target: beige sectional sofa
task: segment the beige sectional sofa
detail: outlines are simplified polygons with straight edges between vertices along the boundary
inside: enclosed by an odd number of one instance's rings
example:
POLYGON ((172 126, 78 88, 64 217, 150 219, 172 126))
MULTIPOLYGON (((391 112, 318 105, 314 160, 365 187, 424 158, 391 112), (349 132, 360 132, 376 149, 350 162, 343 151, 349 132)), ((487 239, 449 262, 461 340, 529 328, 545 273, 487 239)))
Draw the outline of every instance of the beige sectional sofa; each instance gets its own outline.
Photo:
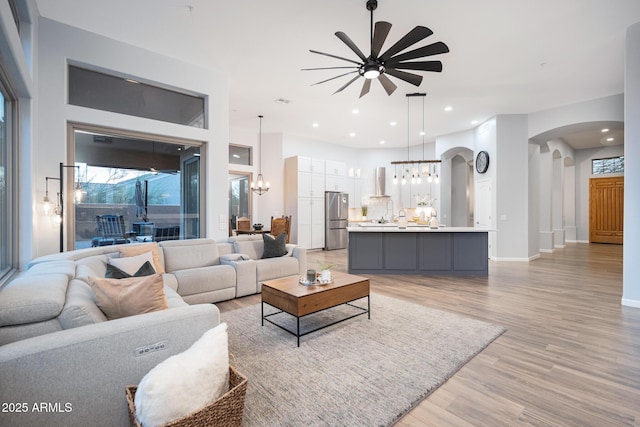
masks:
POLYGON ((120 256, 118 245, 78 250, 42 257, 32 261, 29 268, 0 290, 0 402, 25 403, 19 410, 1 415, 11 425, 128 425, 124 386, 137 383, 157 363, 186 349, 206 331, 219 323, 219 311, 213 303, 260 292, 260 281, 292 275, 303 275, 306 269, 306 249, 295 245, 287 245, 287 254, 262 260, 263 241, 260 235, 233 237, 221 242, 210 239, 177 240, 160 242, 157 247, 158 257, 164 268, 163 283, 169 309, 107 321, 106 317, 96 304, 95 295, 88 283, 88 277, 104 277, 109 258, 120 256), (44 402, 54 404, 43 411, 35 411, 33 406, 44 402))

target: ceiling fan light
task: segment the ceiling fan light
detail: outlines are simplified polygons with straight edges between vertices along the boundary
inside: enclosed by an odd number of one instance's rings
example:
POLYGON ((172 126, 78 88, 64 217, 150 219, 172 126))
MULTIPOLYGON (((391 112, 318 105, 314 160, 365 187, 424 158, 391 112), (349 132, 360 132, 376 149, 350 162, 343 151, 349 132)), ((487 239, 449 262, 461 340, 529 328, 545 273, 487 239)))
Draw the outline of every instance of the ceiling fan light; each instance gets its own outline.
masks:
POLYGON ((363 71, 363 76, 367 79, 374 79, 378 77, 381 73, 380 68, 377 64, 373 63, 369 63, 364 66, 363 71))

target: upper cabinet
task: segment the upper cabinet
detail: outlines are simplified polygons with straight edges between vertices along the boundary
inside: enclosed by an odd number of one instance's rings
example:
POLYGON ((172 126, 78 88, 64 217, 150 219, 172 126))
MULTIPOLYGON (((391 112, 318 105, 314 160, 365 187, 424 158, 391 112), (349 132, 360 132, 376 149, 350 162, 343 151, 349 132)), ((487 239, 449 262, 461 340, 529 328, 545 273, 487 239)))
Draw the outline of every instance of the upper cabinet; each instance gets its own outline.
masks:
POLYGON ((321 174, 325 175, 325 161, 321 159, 310 158, 308 157, 298 156, 293 158, 296 159, 298 172, 305 172, 321 174))
POLYGON ((326 175, 342 176, 346 177, 347 171, 346 163, 344 162, 333 161, 327 160, 325 163, 325 171, 326 175))

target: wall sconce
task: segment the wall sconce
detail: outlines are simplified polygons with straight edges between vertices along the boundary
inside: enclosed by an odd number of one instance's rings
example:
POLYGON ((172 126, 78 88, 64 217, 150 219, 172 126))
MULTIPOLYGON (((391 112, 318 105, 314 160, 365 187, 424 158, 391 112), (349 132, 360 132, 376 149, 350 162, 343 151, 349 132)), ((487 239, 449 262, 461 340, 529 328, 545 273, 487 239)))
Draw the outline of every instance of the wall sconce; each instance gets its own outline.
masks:
POLYGON ((75 165, 65 165, 61 162, 59 165, 59 177, 46 177, 45 195, 43 199, 43 211, 45 215, 49 216, 53 213, 53 220, 55 224, 59 224, 60 232, 59 236, 60 252, 64 252, 64 223, 63 219, 64 209, 64 168, 74 168, 78 170, 76 182, 74 186, 74 196, 73 200, 77 203, 80 203, 86 193, 82 188, 79 177, 79 166, 75 165), (58 180, 60 184, 60 191, 56 193, 56 205, 52 212, 51 201, 48 194, 48 180, 58 180))

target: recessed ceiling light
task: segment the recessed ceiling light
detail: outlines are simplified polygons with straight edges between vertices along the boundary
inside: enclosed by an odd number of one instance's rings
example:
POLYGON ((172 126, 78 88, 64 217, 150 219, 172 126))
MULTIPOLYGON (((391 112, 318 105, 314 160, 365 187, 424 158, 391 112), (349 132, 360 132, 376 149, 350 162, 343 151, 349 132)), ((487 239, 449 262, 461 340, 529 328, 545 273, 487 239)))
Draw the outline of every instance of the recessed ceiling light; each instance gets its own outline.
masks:
POLYGON ((290 103, 291 101, 291 100, 283 98, 279 98, 274 101, 274 102, 285 105, 290 103))
POLYGON ((452 109, 452 106, 447 106, 443 109, 446 111, 452 111, 453 107, 452 109))
POLYGON ((314 123, 311 125, 315 128, 319 127, 319 124, 318 123, 314 123))
POLYGON ((607 142, 611 142, 615 140, 614 139, 613 137, 610 137, 606 139, 607 142))
POLYGON ((385 142, 386 141, 382 140, 379 142, 381 145, 385 144, 385 142))
POLYGON ((424 136, 425 135, 425 131, 420 131, 419 134, 420 136, 424 136))
POLYGON ((471 121, 471 124, 474 125, 478 124, 478 120, 475 120, 471 121))
POLYGON ((600 132, 605 133, 609 131, 609 130, 608 128, 604 128, 600 130, 602 131, 600 132))
POLYGON ((359 114, 359 110, 357 109, 353 109, 352 112, 354 114, 359 114))
POLYGON ((396 126, 397 124, 397 122, 395 121, 391 121, 390 124, 390 126, 396 126))
POLYGON ((356 135, 356 133, 354 132, 352 132, 348 135, 351 137, 355 137, 356 135))
POLYGON ((241 157, 237 154, 233 154, 232 157, 238 159, 241 157))

